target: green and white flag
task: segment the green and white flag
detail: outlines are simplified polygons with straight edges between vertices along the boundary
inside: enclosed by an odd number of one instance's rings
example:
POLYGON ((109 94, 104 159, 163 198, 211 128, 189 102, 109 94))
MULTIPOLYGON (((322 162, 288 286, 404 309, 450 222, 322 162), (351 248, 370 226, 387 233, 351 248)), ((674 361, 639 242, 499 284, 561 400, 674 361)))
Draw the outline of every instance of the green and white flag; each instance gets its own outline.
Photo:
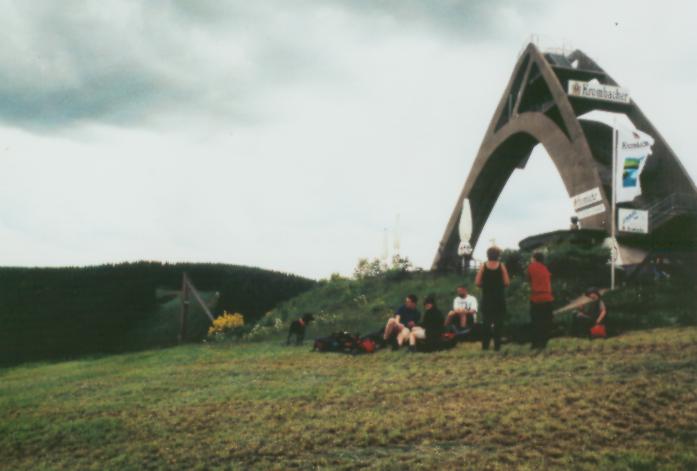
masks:
POLYGON ((641 187, 640 176, 648 157, 652 152, 651 148, 654 143, 654 139, 643 131, 617 126, 617 158, 615 180, 616 202, 626 202, 631 201, 642 193, 641 187))

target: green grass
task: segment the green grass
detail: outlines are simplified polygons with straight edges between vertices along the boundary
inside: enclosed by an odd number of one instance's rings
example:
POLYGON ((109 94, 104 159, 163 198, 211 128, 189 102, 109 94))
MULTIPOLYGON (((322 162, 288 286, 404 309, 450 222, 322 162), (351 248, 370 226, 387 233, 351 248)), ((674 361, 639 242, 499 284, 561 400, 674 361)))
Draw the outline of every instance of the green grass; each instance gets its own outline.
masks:
POLYGON ((309 348, 283 348, 275 342, 211 345, 190 345, 162 350, 88 358, 60 363, 35 363, 0 370, 0 468, 16 470, 57 469, 352 469, 360 467, 383 469, 695 469, 697 465, 697 327, 639 331, 603 341, 554 339, 545 353, 535 355, 522 345, 506 345, 501 353, 481 352, 476 344, 463 344, 450 351, 424 355, 385 351, 363 356, 309 353, 309 348))

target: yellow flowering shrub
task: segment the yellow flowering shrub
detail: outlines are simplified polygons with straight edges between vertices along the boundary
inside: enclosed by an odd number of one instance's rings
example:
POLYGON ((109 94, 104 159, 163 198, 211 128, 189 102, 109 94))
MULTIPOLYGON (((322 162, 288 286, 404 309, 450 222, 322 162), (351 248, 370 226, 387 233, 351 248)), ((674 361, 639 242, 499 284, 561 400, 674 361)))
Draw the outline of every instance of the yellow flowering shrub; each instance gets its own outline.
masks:
POLYGON ((215 319, 208 330, 208 337, 218 337, 223 336, 228 333, 231 333, 237 329, 244 326, 244 316, 239 313, 229 313, 225 310, 224 313, 215 319))

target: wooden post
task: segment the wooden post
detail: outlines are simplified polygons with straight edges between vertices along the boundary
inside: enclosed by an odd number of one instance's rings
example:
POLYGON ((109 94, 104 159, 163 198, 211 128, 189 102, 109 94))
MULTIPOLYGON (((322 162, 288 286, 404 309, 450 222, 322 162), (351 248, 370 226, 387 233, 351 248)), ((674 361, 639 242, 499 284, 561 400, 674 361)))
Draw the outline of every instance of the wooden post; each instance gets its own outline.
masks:
POLYGON ((189 293, 188 278, 185 272, 182 276, 182 287, 180 295, 181 303, 180 326, 180 331, 178 339, 180 343, 184 341, 186 334, 186 328, 189 305, 189 293))
POLYGON ((193 294, 195 299, 200 305, 211 322, 213 322, 214 318, 205 302, 203 300, 197 290, 188 278, 186 281, 188 290, 193 294))

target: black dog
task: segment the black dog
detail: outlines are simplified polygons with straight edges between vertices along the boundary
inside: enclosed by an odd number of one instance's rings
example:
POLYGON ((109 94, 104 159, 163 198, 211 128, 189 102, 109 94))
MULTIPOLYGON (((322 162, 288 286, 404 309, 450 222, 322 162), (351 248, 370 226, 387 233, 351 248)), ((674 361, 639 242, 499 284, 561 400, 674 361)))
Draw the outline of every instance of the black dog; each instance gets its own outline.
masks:
POLYGON ((286 345, 290 345, 291 341, 291 338, 294 334, 296 337, 296 345, 300 345, 303 343, 305 335, 307 325, 314 320, 314 316, 311 314, 304 314, 301 318, 294 321, 290 324, 286 345))

